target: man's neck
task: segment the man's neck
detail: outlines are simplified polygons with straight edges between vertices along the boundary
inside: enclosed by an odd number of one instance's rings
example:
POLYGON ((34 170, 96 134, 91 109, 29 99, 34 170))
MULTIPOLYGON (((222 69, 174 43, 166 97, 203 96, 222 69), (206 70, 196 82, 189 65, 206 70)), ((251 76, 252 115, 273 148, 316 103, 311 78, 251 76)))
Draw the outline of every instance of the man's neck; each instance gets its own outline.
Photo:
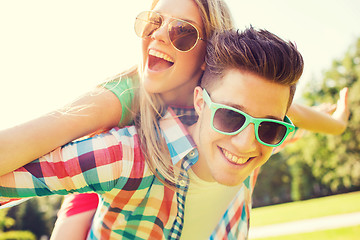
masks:
MULTIPOLYGON (((198 147, 198 151, 199 155, 198 160, 191 168, 198 178, 199 178, 204 181, 209 182, 214 182, 214 179, 210 176, 204 171, 203 170, 208 168, 206 165, 206 161, 203 160, 205 159, 202 159, 201 149, 198 147)), ((199 141, 200 141, 198 132, 199 130, 199 122, 196 122, 196 123, 192 125, 187 127, 187 129, 189 133, 195 142, 197 146, 200 146, 199 145, 199 141)))

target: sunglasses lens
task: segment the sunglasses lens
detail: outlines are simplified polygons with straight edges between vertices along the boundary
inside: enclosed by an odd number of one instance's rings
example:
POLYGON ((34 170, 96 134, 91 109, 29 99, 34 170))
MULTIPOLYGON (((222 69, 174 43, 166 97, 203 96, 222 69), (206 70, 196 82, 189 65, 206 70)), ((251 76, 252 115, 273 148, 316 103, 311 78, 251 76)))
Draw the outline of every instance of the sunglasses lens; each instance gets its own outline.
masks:
POLYGON ((188 23, 183 21, 177 20, 173 20, 169 25, 169 36, 171 41, 175 48, 176 48, 181 51, 187 51, 193 48, 195 45, 198 39, 198 32, 195 27, 188 23))
POLYGON ((272 144, 274 145, 280 143, 283 139, 286 134, 287 130, 287 127, 278 123, 272 122, 267 122, 263 121, 259 126, 258 131, 259 138, 264 142, 268 144, 272 144))
MULTIPOLYGON (((196 45, 198 38, 198 32, 196 28, 192 25, 184 21, 174 19, 174 20, 169 23, 168 30, 170 40, 174 47, 180 51, 188 51, 192 49, 196 45)), ((155 12, 147 11, 141 13, 136 17, 135 24, 134 29, 135 27, 135 32, 139 37, 144 38, 151 36, 154 32, 162 26, 162 19, 161 15, 155 12)))
POLYGON ((217 109, 214 115, 213 123, 214 127, 220 131, 228 133, 231 133, 236 131, 240 129, 244 124, 246 119, 244 115, 241 114, 232 110, 223 108, 218 108, 220 109, 217 109))
MULTIPOLYGON (((233 133, 239 130, 244 124, 246 120, 246 117, 240 113, 236 112, 232 110, 223 108, 220 108, 215 111, 213 122, 214 127, 218 130, 225 133, 233 133)), ((287 127, 279 123, 263 121, 259 126, 258 131, 258 135, 261 141, 268 144, 275 145, 281 142, 286 134, 287 130, 287 127)))
POLYGON ((162 23, 162 19, 160 15, 154 12, 153 12, 147 11, 149 12, 144 12, 140 13, 136 18, 135 23, 134 29, 135 27, 135 32, 139 37, 143 38, 148 37, 156 30, 161 27, 162 23))

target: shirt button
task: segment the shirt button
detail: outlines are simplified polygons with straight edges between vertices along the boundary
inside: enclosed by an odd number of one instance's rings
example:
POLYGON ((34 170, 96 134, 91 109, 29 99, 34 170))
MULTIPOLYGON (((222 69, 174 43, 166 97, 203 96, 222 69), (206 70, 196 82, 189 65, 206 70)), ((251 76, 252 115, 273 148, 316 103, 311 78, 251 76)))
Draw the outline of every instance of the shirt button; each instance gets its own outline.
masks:
POLYGON ((195 151, 193 150, 189 152, 188 156, 190 157, 194 157, 195 155, 195 151))
POLYGON ((180 180, 179 183, 180 186, 185 187, 186 185, 186 181, 184 180, 180 180))

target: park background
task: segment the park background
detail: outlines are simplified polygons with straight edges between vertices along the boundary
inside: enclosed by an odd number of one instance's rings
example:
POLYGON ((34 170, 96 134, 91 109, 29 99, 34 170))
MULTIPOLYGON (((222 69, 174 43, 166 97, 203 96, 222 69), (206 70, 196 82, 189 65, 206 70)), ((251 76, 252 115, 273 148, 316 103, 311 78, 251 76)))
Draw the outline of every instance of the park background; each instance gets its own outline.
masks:
MULTIPOLYGON (((254 203, 255 207, 313 198, 359 190, 360 182, 359 142, 360 94, 359 80, 360 72, 360 2, 356 0, 320 0, 316 1, 260 0, 251 1, 227 0, 237 25, 241 29, 250 24, 257 28, 265 28, 285 39, 294 41, 304 56, 305 68, 296 100, 309 105, 315 105, 325 102, 335 103, 338 97, 338 91, 345 86, 350 88, 351 115, 347 131, 342 136, 328 136, 307 133, 301 140, 285 149, 281 154, 274 155, 262 169, 254 194, 254 203)), ((137 13, 147 8, 150 1, 140 0, 129 2, 111 0, 107 1, 86 1, 15 0, 11 1, 0 1, 0 77, 1 81, 0 96, 1 117, 0 122, 0 130, 33 118, 64 105, 108 78, 137 63, 140 55, 140 41, 133 32, 133 21, 137 13)), ((30 201, 10 210, 8 214, 15 222, 13 229, 30 229, 38 236, 47 235, 51 228, 61 198, 42 198, 37 200, 30 201)), ((10 230, 11 220, 0 215, 0 230, 10 230)))

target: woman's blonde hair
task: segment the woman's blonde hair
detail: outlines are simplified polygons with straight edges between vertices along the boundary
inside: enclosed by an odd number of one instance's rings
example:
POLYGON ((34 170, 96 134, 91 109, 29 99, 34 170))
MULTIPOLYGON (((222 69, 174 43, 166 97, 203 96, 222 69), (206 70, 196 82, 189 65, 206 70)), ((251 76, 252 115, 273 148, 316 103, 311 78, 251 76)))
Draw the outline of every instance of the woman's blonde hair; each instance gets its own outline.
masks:
MULTIPOLYGON (((136 125, 142 146, 142 150, 144 154, 146 161, 151 171, 165 184, 170 187, 176 187, 176 183, 179 175, 174 173, 174 171, 178 173, 181 170, 172 165, 170 155, 165 142, 161 135, 158 121, 163 115, 167 108, 159 94, 148 93, 144 88, 142 83, 140 84, 139 101, 133 101, 138 103, 138 113, 134 120, 136 125)), ((216 30, 225 30, 234 28, 233 21, 229 10, 226 4, 223 0, 193 0, 198 7, 204 26, 204 34, 206 39, 209 39, 216 30)), ((159 0, 153 0, 151 7, 151 9, 154 9, 159 0)))

